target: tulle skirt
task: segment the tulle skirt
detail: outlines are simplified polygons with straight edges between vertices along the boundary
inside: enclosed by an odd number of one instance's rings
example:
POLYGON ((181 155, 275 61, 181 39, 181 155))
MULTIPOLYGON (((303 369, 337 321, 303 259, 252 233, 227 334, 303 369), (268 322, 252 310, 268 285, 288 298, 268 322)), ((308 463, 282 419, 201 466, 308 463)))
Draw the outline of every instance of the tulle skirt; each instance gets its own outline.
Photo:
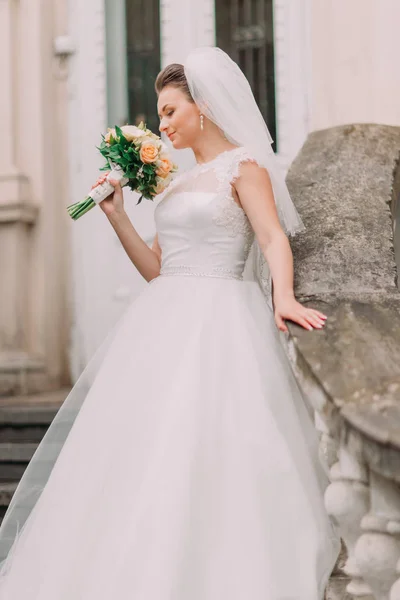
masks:
POLYGON ((0 574, 0 600, 277 600, 320 600, 339 551, 339 537, 324 508, 323 495, 328 479, 319 458, 317 434, 283 349, 272 313, 256 282, 179 275, 158 277, 133 301, 98 351, 70 393, 25 472, 0 531, 0 549, 4 560, 0 574))

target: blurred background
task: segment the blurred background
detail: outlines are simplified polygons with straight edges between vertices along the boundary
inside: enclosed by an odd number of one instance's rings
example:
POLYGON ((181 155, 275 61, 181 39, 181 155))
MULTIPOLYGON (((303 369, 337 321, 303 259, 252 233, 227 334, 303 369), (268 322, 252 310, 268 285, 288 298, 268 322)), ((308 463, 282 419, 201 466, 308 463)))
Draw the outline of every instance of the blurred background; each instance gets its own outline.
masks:
MULTIPOLYGON (((96 208, 77 222, 70 220, 65 207, 85 196, 97 177, 102 160, 96 148, 106 127, 145 120, 152 129, 159 130, 153 80, 162 67, 172 62, 183 62, 189 49, 201 45, 216 45, 227 51, 245 72, 275 142, 273 146, 283 170, 287 169, 311 131, 348 123, 377 123, 400 126, 400 72, 396 64, 400 2, 391 0, 158 0, 0 0, 0 58, 1 78, 0 115, 0 396, 56 390, 72 384, 129 302, 147 285, 127 258, 104 214, 96 208)), ((126 207, 135 227, 150 246, 154 235, 153 203, 146 200, 136 207, 135 195, 126 190, 126 207)))

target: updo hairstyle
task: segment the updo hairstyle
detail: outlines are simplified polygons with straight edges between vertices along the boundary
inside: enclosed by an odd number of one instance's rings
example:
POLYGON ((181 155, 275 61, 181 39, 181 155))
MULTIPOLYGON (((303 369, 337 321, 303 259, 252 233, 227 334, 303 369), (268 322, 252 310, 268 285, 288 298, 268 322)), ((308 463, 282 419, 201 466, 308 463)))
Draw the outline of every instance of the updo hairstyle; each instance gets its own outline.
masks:
POLYGON ((172 86, 181 90, 187 97, 190 102, 194 103, 193 97, 192 97, 184 71, 184 65, 177 63, 173 63, 166 66, 158 75, 155 82, 155 90, 158 96, 166 86, 172 86))

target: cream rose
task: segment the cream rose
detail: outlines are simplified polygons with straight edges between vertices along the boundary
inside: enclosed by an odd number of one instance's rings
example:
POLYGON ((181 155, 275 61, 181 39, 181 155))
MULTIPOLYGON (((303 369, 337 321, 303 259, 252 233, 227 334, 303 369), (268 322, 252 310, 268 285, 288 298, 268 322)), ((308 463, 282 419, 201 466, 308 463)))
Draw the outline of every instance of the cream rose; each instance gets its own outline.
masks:
POLYGON ((138 127, 130 125, 126 125, 121 127, 121 129, 123 133, 125 138, 129 141, 134 141, 135 139, 144 137, 147 133, 138 127))
POLYGON ((159 177, 157 177, 156 180, 155 195, 160 194, 165 188, 165 180, 159 177))
MULTIPOLYGON (((131 142, 135 141, 139 138, 146 136, 146 132, 138 127, 129 125, 125 125, 120 128, 124 136, 127 140, 131 142)), ((105 136, 105 142, 110 144, 110 139, 111 135, 115 140, 118 137, 114 128, 108 128, 108 132, 105 136)))
POLYGON ((159 157, 159 151, 156 143, 152 141, 146 141, 141 144, 140 150, 140 158, 143 163, 147 164, 154 163, 159 157))
POLYGON ((162 155, 159 160, 156 164, 157 168, 156 171, 156 175, 157 175, 162 178, 165 179, 171 171, 173 167, 173 166, 172 162, 168 156, 162 155))
POLYGON ((168 177, 162 178, 158 176, 156 178, 156 182, 155 195, 159 194, 164 191, 171 181, 172 179, 171 173, 166 176, 168 177))
POLYGON ((108 128, 108 131, 106 135, 105 136, 105 142, 109 144, 110 142, 110 137, 112 136, 115 140, 116 134, 115 129, 108 128))
POLYGON ((152 139, 160 141, 159 136, 152 132, 151 130, 147 129, 145 131, 146 136, 152 139))

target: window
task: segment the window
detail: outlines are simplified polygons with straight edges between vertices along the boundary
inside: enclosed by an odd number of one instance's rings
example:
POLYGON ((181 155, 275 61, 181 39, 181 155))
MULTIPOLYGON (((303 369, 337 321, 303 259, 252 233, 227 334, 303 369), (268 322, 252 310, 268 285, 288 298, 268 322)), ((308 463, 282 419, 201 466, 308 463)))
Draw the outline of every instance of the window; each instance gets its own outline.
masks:
POLYGON ((273 20, 273 0, 215 0, 216 26, 216 41, 218 46, 230 55, 240 67, 248 79, 260 110, 266 122, 274 142, 272 146, 277 152, 276 134, 275 83, 273 20))
POLYGON ((157 114, 157 99, 154 87, 155 80, 160 70, 160 13, 159 0, 126 0, 127 64, 128 110, 130 124, 138 124, 142 121, 146 122, 147 126, 154 131, 158 133, 159 120, 157 114))

